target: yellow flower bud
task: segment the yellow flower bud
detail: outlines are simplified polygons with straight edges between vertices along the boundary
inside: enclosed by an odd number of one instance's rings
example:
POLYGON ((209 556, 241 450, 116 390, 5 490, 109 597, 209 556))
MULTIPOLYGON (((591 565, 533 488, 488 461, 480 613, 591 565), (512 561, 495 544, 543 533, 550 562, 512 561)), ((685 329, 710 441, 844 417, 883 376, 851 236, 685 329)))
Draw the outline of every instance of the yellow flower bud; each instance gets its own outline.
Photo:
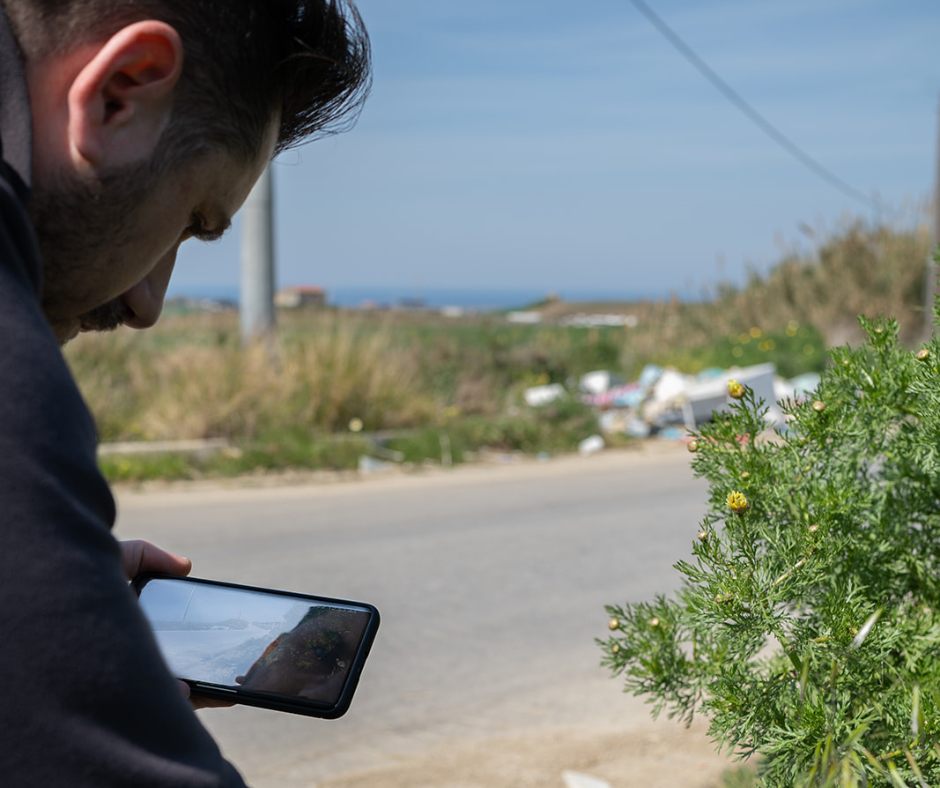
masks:
POLYGON ((727 506, 736 514, 742 514, 748 510, 750 505, 745 495, 738 491, 733 491, 728 494, 726 500, 727 506))
POLYGON ((650 619, 649 623, 650 627, 655 628, 659 626, 660 622, 658 618, 654 617, 650 619))
POLYGON ((734 379, 729 379, 727 386, 728 395, 735 399, 740 399, 744 397, 746 392, 746 387, 738 381, 734 379))
POLYGON ((751 473, 747 471, 743 471, 742 473, 741 471, 740 477, 742 480, 746 480, 750 478, 751 473))
POLYGON ((616 618, 611 618, 608 623, 608 628, 612 631, 619 629, 620 625, 620 621, 616 618))
POLYGON ((818 413, 822 413, 827 407, 825 402, 821 400, 815 400, 812 405, 813 410, 818 413))
POLYGON ((620 649, 619 645, 615 643, 611 647, 611 654, 615 654, 619 653, 620 649))
POLYGON ((694 453, 698 451, 699 447, 698 441, 693 439, 688 442, 687 448, 690 453, 694 453))
POLYGON ((808 527, 808 531, 811 533, 815 533, 819 530, 819 525, 817 524, 813 524, 808 527))
POLYGON ((697 535, 698 539, 703 542, 707 541, 708 537, 708 533, 704 530, 700 530, 697 535))
POLYGON ((916 354, 917 360, 922 361, 927 361, 930 357, 930 351, 926 348, 921 348, 916 354))

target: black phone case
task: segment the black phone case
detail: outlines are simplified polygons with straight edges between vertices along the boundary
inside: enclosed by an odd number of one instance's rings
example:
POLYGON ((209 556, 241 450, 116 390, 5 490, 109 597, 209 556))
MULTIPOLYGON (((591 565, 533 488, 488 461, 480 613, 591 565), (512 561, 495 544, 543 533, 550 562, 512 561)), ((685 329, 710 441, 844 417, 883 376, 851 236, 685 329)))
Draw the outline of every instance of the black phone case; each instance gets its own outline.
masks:
POLYGON ((231 688, 184 679, 194 694, 220 699, 239 704, 327 719, 337 719, 347 712, 358 684, 361 673, 374 641, 380 622, 379 610, 370 604, 240 584, 189 577, 182 577, 158 573, 146 573, 135 578, 131 585, 139 596, 142 587, 151 579, 170 579, 222 587, 273 594, 295 598, 306 599, 322 603, 358 606, 369 611, 370 615, 363 637, 341 694, 335 705, 328 705, 309 700, 292 700, 259 692, 231 688))

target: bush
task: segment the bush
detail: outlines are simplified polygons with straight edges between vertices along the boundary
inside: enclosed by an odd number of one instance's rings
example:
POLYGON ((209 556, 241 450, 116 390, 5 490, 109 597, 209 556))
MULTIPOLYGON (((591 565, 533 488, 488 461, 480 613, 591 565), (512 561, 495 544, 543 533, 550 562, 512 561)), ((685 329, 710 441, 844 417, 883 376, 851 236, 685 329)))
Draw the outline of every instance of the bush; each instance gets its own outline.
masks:
POLYGON ((854 220, 834 231, 815 235, 817 246, 810 254, 794 252, 785 256, 764 275, 754 273, 744 288, 725 288, 712 305, 716 325, 725 320, 768 328, 794 320, 814 326, 822 333, 828 347, 861 339, 855 316, 862 312, 893 315, 900 320, 903 338, 910 340, 922 333, 925 315, 922 308, 924 303, 925 267, 932 246, 927 226, 906 230, 854 220))
POLYGON ((748 390, 732 409, 694 436, 694 472, 710 482, 709 509, 693 541, 694 560, 677 563, 684 586, 674 598, 608 608, 611 635, 600 643, 606 664, 634 693, 648 696, 655 709, 688 721, 699 711, 709 717, 712 738, 744 758, 759 753, 759 784, 770 786, 940 785, 940 341, 914 353, 900 347, 896 321, 860 321, 868 339, 861 348, 837 348, 814 396, 801 403, 784 403, 789 428, 767 435, 763 418, 765 407, 748 390))
POLYGON ((791 320, 783 331, 766 332, 755 326, 738 334, 712 339, 698 347, 673 349, 656 357, 661 366, 673 366, 687 372, 699 372, 709 367, 718 368, 755 365, 769 362, 774 363, 778 374, 785 378, 791 378, 806 372, 819 372, 824 368, 827 355, 822 335, 812 326, 799 324, 791 320))
POLYGON ((178 319, 146 336, 126 331, 102 335, 86 335, 68 349, 68 359, 95 416, 102 440, 154 440, 213 437, 258 441, 271 434, 344 431, 352 418, 360 418, 368 429, 397 428, 427 421, 436 412, 436 402, 418 378, 418 359, 413 350, 395 347, 379 327, 352 316, 322 315, 304 332, 285 330, 273 344, 241 347, 233 315, 220 316, 217 332, 202 334, 198 321, 178 319))
POLYGON ((565 398, 541 408, 525 410, 492 418, 478 417, 460 418, 440 427, 430 427, 394 437, 387 442, 387 448, 401 453, 405 462, 420 462, 431 459, 443 458, 444 453, 449 452, 452 463, 464 462, 468 455, 483 449, 524 452, 533 454, 541 452, 572 451, 576 449, 580 441, 598 431, 597 417, 592 409, 572 398, 565 398))

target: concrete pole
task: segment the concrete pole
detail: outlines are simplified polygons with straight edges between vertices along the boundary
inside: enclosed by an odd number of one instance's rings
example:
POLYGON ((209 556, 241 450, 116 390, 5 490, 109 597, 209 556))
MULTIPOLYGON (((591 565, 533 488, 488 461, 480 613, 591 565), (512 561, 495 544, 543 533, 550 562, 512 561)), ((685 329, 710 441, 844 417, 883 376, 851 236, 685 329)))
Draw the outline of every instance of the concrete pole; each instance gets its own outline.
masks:
POLYGON ((275 267, 273 221, 274 210, 272 174, 270 164, 264 171, 248 197, 243 209, 243 228, 241 262, 240 321, 243 342, 249 342, 273 333, 275 325, 274 295, 275 281, 275 267))
POLYGON ((935 175, 932 212, 932 241, 928 259, 929 282, 928 291, 929 304, 927 317, 930 322, 929 327, 928 337, 932 336, 934 325, 933 321, 934 305, 937 294, 937 264, 933 258, 940 242, 940 102, 938 102, 938 110, 937 137, 935 155, 935 175))
POLYGON ((931 207, 931 217, 929 249, 925 267, 924 298, 924 316, 922 334, 922 341, 927 342, 932 338, 934 331, 934 307, 938 284, 937 280, 938 268, 934 259, 934 255, 940 242, 940 103, 938 103, 938 120, 936 132, 937 136, 935 155, 935 176, 931 207))

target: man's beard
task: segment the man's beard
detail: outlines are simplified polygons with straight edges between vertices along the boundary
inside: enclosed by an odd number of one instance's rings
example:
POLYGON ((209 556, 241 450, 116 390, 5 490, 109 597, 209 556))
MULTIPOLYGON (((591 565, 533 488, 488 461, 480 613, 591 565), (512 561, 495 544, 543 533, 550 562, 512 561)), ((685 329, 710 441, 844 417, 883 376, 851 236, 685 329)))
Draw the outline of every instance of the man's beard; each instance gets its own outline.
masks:
POLYGON ((121 299, 115 298, 82 314, 79 318, 80 331, 110 331, 119 327, 129 320, 134 315, 121 299))
POLYGON ((34 187, 29 209, 36 231, 43 260, 43 307, 51 321, 70 315, 69 304, 95 304, 77 317, 82 331, 115 329, 132 316, 126 305, 118 297, 107 301, 108 295, 100 296, 96 292, 115 277, 114 267, 121 264, 122 251, 125 255, 132 242, 134 221, 145 197, 159 178, 149 164, 136 164, 120 168, 92 182, 70 174, 61 173, 49 182, 34 187), (95 305, 96 296, 103 300, 95 305))

